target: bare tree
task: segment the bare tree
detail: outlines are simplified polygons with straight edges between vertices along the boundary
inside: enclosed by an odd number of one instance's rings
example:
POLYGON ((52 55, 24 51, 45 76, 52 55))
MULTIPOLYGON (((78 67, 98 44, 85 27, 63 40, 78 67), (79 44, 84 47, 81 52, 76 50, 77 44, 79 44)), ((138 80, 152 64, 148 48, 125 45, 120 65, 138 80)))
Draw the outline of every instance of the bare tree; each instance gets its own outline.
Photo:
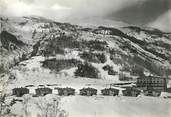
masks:
POLYGON ((60 99, 58 98, 54 99, 53 98, 53 102, 46 102, 41 100, 36 103, 37 107, 39 108, 41 112, 38 116, 39 117, 66 117, 69 115, 66 113, 67 112, 63 110, 59 107, 59 103, 60 99))
POLYGON ((28 103, 30 99, 29 95, 25 95, 23 98, 23 105, 24 117, 29 117, 28 108, 28 103))
POLYGON ((2 79, 0 81, 0 116, 2 116, 6 113, 7 107, 7 105, 5 103, 6 94, 5 93, 5 88, 7 84, 7 82, 2 79))

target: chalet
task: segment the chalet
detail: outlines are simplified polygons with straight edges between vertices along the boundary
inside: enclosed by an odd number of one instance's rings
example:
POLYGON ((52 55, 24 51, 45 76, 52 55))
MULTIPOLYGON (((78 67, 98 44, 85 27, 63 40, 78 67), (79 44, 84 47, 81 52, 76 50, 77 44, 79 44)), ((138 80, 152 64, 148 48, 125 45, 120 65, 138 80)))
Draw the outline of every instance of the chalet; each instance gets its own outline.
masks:
POLYGON ((12 94, 18 96, 16 97, 21 97, 25 94, 28 94, 29 93, 29 89, 25 88, 15 88, 13 89, 12 90, 12 94))
POLYGON ((137 87, 143 90, 143 91, 147 91, 147 90, 159 92, 166 91, 167 87, 166 78, 164 78, 153 76, 146 76, 138 78, 136 83, 137 87))
POLYGON ((65 88, 56 88, 54 89, 58 90, 58 95, 62 96, 63 95, 64 96, 75 95, 75 89, 71 88, 67 88, 69 87, 65 88))
POLYGON ((52 89, 48 88, 44 88, 46 87, 42 88, 39 88, 35 89, 36 95, 39 96, 44 96, 48 94, 52 94, 52 89))
POLYGON ((91 88, 82 88, 84 89, 80 89, 80 95, 87 96, 97 95, 97 89, 91 88))
POLYGON ((169 93, 171 93, 171 86, 169 89, 168 87, 166 91, 169 93))
POLYGON ((63 88, 64 96, 75 95, 75 89, 71 88, 66 87, 68 88, 63 88))
POLYGON ((110 88, 106 88, 102 90, 101 91, 102 95, 104 95, 115 96, 119 94, 119 90, 118 89, 110 88))
POLYGON ((125 96, 130 96, 137 97, 141 92, 141 90, 137 88, 133 87, 124 87, 127 89, 122 91, 124 97, 125 96))

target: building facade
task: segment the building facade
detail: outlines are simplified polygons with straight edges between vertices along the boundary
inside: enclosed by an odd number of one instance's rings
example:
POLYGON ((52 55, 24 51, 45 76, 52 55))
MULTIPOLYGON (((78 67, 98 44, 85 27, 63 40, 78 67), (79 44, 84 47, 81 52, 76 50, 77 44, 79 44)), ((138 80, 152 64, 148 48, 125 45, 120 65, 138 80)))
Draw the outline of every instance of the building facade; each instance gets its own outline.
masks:
POLYGON ((166 91, 167 87, 166 78, 159 77, 153 76, 143 76, 145 77, 141 77, 137 79, 137 83, 136 84, 139 89, 140 87, 140 89, 145 91, 146 90, 150 90, 162 92, 162 91, 166 91))

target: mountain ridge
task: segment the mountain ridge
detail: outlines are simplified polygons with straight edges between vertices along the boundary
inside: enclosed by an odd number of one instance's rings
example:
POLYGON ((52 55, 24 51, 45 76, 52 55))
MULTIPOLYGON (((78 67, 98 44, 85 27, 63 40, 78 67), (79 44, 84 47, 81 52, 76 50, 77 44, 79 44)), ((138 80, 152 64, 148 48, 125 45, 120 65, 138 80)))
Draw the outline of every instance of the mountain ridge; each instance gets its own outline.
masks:
MULTIPOLYGON (((39 17, 23 17, 14 19, 6 18, 7 19, 1 18, 2 29, 1 30, 1 57, 2 57, 1 61, 5 61, 10 64, 19 63, 34 56, 44 56, 47 60, 51 57, 59 59, 57 56, 64 56, 60 58, 64 60, 71 58, 82 62, 84 66, 84 62, 88 62, 95 68, 99 71, 100 77, 103 79, 103 74, 107 72, 103 69, 103 66, 111 64, 112 71, 120 76, 121 73, 128 74, 131 76, 137 76, 144 75, 146 71, 150 74, 165 76, 170 76, 171 66, 171 54, 170 50, 171 46, 171 37, 170 33, 166 33, 156 29, 146 29, 134 26, 131 26, 118 28, 102 26, 91 28, 87 28, 77 25, 73 25, 69 23, 61 23, 39 17), (7 31, 9 33, 6 35, 12 35, 16 37, 16 39, 22 41, 24 44, 24 49, 13 49, 9 51, 8 49, 4 48, 4 43, 2 43, 2 32, 7 31), (101 63, 99 57, 102 53, 105 63, 101 63), (85 57, 81 56, 84 55, 85 57)), ((60 71, 64 70, 64 71, 73 67, 78 67, 77 65, 71 67, 70 62, 61 68, 60 71)), ((9 67, 1 65, 1 69, 5 69, 9 67)), ((108 74, 104 77, 111 77, 113 76, 108 74)), ((53 72, 57 67, 56 65, 55 69, 51 69, 53 72)), ((18 47, 18 45, 14 43, 15 46, 18 47)))

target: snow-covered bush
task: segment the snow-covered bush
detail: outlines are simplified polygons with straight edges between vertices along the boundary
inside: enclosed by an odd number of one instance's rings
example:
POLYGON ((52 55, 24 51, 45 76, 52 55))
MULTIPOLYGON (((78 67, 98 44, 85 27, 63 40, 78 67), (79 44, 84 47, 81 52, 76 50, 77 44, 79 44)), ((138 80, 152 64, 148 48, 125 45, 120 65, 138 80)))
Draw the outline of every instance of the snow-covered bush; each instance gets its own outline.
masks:
POLYGON ((107 65, 106 64, 103 68, 104 71, 108 71, 108 74, 111 75, 116 75, 117 73, 117 72, 113 70, 113 66, 107 65))
POLYGON ((96 68, 89 63, 87 62, 83 63, 85 64, 80 64, 79 63, 78 68, 75 73, 75 76, 83 77, 94 78, 99 78, 98 74, 99 72, 96 68))
POLYGON ((142 66, 136 65, 132 67, 131 75, 132 74, 133 75, 144 76, 144 68, 142 66))
POLYGON ((103 51, 107 48, 107 44, 108 45, 106 41, 92 40, 88 41, 84 41, 82 42, 83 46, 84 48, 84 46, 93 51, 94 50, 99 51, 103 51))
POLYGON ((105 55, 103 54, 105 53, 96 53, 88 52, 84 52, 79 56, 82 58, 86 60, 86 61, 98 63, 105 63, 107 60, 105 55))
POLYGON ((60 37, 54 38, 50 40, 47 40, 49 41, 45 43, 47 44, 42 43, 43 50, 41 50, 41 53, 45 56, 50 56, 58 54, 64 54, 64 49, 67 48, 73 49, 75 48, 79 48, 80 46, 80 42, 78 42, 78 41, 74 39, 75 38, 71 36, 61 35, 60 37))
POLYGON ((80 60, 72 59, 65 59, 67 60, 61 59, 59 60, 55 59, 51 59, 49 60, 45 60, 43 63, 43 67, 48 68, 51 70, 57 71, 58 72, 64 69, 68 69, 74 67, 75 67, 82 62, 78 61, 80 60))

